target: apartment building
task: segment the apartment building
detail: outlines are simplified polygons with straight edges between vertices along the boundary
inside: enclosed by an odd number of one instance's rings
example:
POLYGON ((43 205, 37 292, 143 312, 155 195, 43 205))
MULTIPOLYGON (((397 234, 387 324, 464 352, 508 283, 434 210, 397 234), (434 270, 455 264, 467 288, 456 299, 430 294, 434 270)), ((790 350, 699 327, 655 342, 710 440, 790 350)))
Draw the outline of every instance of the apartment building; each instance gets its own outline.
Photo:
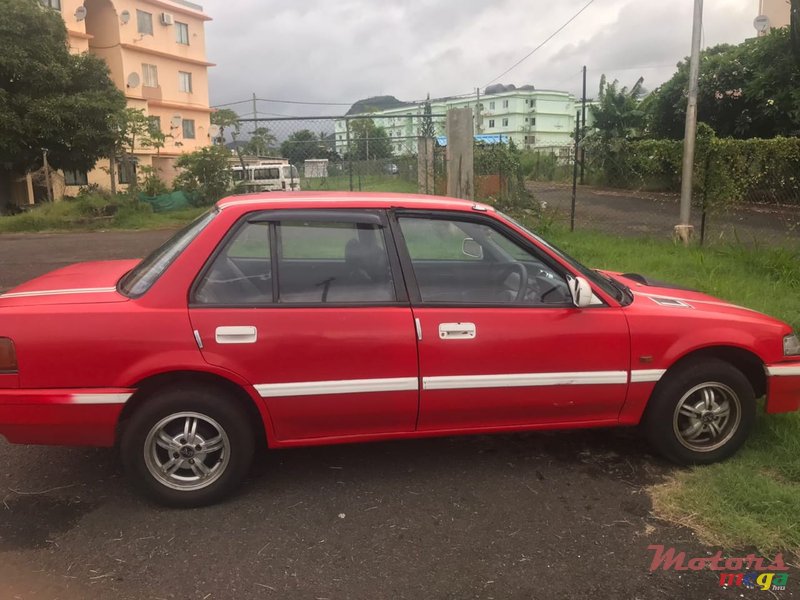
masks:
MULTIPOLYGON (((449 109, 468 107, 474 109, 476 134, 502 135, 504 139, 512 139, 518 147, 527 149, 549 147, 564 147, 573 144, 576 114, 581 107, 574 96, 568 92, 549 90, 538 90, 531 86, 524 86, 519 88, 488 94, 430 100, 436 137, 445 135, 445 116, 449 109)), ((420 102, 401 107, 369 113, 374 119, 376 125, 384 128, 391 140, 394 154, 399 155, 416 152, 416 141, 424 112, 425 102, 420 102)), ((347 142, 347 121, 343 118, 335 121, 335 130, 337 150, 341 154, 345 151, 347 142)))
POLYGON ((772 29, 786 27, 790 25, 790 4, 789 0, 759 0, 759 16, 766 16, 769 22, 767 31, 759 32, 761 36, 765 35, 772 29))
MULTIPOLYGON (((112 80, 126 96, 129 107, 143 110, 150 119, 152 125, 166 136, 163 148, 136 147, 133 157, 137 169, 144 165, 154 167, 164 181, 171 182, 175 174, 174 162, 179 155, 211 144, 208 68, 214 65, 206 60, 204 23, 210 19, 199 5, 183 0, 43 0, 45 4, 62 14, 68 31, 70 48, 75 53, 90 52, 105 60, 109 67, 112 80)), ((101 160, 91 173, 64 173, 64 194, 75 194, 79 186, 94 183, 109 188, 108 160, 101 160)), ((117 169, 117 183, 124 188, 128 182, 124 170, 117 169)))

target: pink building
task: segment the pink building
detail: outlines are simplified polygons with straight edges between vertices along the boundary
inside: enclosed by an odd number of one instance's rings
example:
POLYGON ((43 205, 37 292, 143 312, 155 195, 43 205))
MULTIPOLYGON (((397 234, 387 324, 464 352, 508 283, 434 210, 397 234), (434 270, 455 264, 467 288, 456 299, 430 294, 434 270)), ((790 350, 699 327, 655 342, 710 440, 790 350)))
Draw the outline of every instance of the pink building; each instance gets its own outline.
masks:
MULTIPOLYGON (((90 52, 104 59, 109 66, 113 81, 125 94, 129 107, 141 109, 166 136, 165 146, 158 150, 140 147, 135 150, 135 160, 139 166, 153 166, 167 183, 171 182, 175 174, 174 163, 177 156, 211 144, 208 81, 208 67, 214 66, 206 60, 204 23, 210 19, 200 6, 184 0, 45 0, 52 8, 60 11, 66 23, 71 51, 76 52, 90 52)), ((103 187, 109 188, 108 160, 99 162, 95 170, 89 173, 65 173, 63 193, 73 195, 81 184, 97 183, 103 187)), ((125 173, 117 172, 118 183, 125 185, 125 173)))

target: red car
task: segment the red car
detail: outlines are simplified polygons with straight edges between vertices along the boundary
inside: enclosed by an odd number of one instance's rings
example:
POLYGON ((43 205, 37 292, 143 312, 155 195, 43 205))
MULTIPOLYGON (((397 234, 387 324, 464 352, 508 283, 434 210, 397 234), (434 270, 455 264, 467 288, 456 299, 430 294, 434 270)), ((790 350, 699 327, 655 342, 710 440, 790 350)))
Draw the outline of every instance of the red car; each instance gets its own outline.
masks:
POLYGON ((794 411, 800 406, 800 344, 788 324, 697 292, 649 280, 642 276, 589 270, 491 206, 451 199, 404 195, 292 193, 228 198, 178 233, 146 259, 70 265, 0 295, 0 433, 13 443, 118 446, 127 470, 144 490, 165 505, 194 506, 214 502, 230 492, 245 476, 256 449, 458 434, 641 424, 656 450, 679 464, 711 463, 732 455, 745 441, 755 418, 756 399, 765 395, 767 413, 794 411))

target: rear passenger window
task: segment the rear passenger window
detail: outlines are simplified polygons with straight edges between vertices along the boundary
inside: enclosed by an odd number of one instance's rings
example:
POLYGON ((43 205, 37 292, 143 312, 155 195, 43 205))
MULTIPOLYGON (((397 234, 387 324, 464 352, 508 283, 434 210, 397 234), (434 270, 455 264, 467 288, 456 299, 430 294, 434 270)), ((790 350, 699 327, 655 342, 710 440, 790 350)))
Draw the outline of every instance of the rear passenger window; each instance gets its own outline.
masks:
POLYGON ((196 288, 194 301, 201 304, 227 305, 272 303, 272 283, 269 228, 268 223, 248 223, 241 228, 217 257, 196 288))
POLYGON ((278 301, 282 303, 344 303, 391 302, 397 300, 382 227, 374 224, 341 222, 309 221, 283 221, 277 225, 279 254, 278 259, 278 301))

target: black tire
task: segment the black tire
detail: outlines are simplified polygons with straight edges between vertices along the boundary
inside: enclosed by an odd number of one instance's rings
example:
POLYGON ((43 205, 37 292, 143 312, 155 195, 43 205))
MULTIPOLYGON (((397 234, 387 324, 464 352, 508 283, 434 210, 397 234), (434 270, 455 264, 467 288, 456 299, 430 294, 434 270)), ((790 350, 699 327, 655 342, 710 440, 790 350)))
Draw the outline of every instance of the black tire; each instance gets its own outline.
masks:
POLYGON ((233 397, 221 389, 192 387, 172 387, 157 392, 138 407, 124 427, 120 445, 122 460, 126 471, 140 490, 158 503, 166 506, 183 508, 205 506, 219 501, 232 493, 240 484, 249 470, 254 452, 255 435, 246 413, 233 397), (169 464, 173 457, 179 464, 173 475, 160 468, 169 464), (193 420, 195 425, 189 436, 183 435, 181 427, 193 420), (157 431, 166 433, 157 444, 157 431), (167 438, 173 438, 174 447, 165 443, 167 438), (200 471, 201 465, 210 472, 200 471))
POLYGON ((751 430, 755 420, 756 406, 755 395, 752 385, 742 372, 729 363, 718 359, 709 358, 679 366, 674 370, 668 371, 656 388, 649 402, 643 422, 643 429, 652 446, 662 455, 673 462, 683 465, 709 464, 727 459, 743 445, 751 430), (709 410, 705 400, 708 393, 714 399, 713 410, 709 410), (725 404, 729 407, 727 420, 721 421, 725 414, 725 404))

